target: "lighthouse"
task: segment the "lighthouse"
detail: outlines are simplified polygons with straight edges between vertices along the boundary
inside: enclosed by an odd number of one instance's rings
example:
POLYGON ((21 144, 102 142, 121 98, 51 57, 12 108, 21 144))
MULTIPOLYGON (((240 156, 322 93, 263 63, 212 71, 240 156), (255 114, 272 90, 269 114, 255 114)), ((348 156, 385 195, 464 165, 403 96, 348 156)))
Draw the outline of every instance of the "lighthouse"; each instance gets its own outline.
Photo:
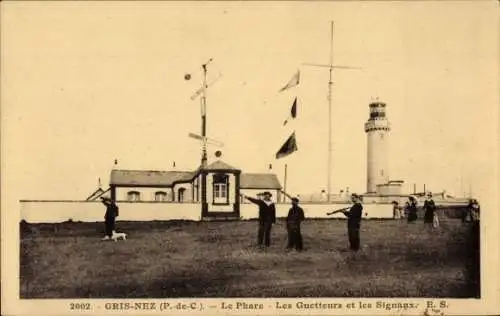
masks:
POLYGON ((389 181, 389 172, 388 167, 389 163, 388 158, 388 135, 390 131, 390 125, 386 116, 386 104, 382 102, 377 101, 369 104, 370 115, 368 120, 365 124, 365 131, 367 135, 367 193, 377 193, 377 185, 387 184, 389 181))

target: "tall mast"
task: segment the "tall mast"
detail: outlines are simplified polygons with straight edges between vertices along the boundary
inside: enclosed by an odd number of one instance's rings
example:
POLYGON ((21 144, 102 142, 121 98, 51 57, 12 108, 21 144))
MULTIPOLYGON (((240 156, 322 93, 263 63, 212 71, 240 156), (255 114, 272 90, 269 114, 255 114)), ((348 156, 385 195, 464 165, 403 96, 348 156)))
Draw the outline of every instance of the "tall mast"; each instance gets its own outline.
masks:
POLYGON ((328 86, 329 90, 328 99, 329 103, 328 116, 328 154, 327 171, 328 169, 327 176, 327 201, 330 202, 331 198, 331 182, 332 148, 332 89, 333 83, 332 79, 333 73, 332 75, 333 69, 333 39, 334 23, 335 22, 331 21, 331 27, 330 48, 329 79, 328 86))
POLYGON ((203 93, 201 99, 201 104, 202 124, 202 128, 201 132, 203 139, 202 157, 201 162, 202 166, 206 166, 207 162, 206 139, 206 95, 208 86, 207 83, 207 66, 212 60, 213 59, 208 59, 210 60, 206 63, 202 65, 204 78, 203 79, 203 93))
POLYGON ((329 68, 328 94, 328 141, 327 176, 327 201, 330 202, 331 200, 331 180, 332 158, 332 98, 333 76, 333 69, 362 69, 358 67, 342 66, 333 64, 333 43, 334 27, 334 23, 335 22, 331 21, 330 26, 331 26, 330 39, 330 58, 328 64, 323 64, 303 63, 303 65, 318 67, 329 68))

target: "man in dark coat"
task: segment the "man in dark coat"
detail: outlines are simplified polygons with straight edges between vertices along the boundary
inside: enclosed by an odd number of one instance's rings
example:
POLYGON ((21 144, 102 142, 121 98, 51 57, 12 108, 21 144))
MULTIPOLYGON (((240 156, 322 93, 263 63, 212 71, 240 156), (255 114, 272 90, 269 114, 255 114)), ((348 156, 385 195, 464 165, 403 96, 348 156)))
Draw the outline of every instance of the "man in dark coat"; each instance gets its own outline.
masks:
POLYGON ((428 193, 427 195, 427 199, 425 200, 424 205, 423 207, 425 212, 424 215, 424 223, 429 224, 433 224, 436 207, 435 203, 432 198, 432 193, 428 193))
POLYGON ((263 199, 258 199, 247 196, 243 194, 242 196, 251 202, 259 206, 259 219, 258 242, 259 246, 265 244, 266 248, 270 246, 270 235, 273 222, 276 223, 276 211, 275 204, 271 200, 272 194, 267 191, 263 193, 263 199))
POLYGON ((292 198, 292 206, 289 211, 287 218, 288 246, 286 248, 290 250, 294 248, 298 251, 301 251, 303 248, 303 244, 300 226, 302 221, 305 219, 304 212, 302 208, 298 206, 299 200, 298 198, 292 198))
POLYGON ((349 211, 342 211, 343 214, 348 218, 347 223, 348 234, 350 249, 354 251, 358 251, 360 247, 360 227, 363 207, 361 203, 361 199, 358 195, 353 193, 351 196, 351 199, 354 204, 350 207, 349 211))
POLYGON ((119 209, 117 205, 110 199, 106 197, 102 197, 101 199, 103 204, 106 206, 106 212, 104 217, 105 221, 105 236, 102 240, 107 240, 111 238, 115 229, 115 220, 119 213, 119 209))

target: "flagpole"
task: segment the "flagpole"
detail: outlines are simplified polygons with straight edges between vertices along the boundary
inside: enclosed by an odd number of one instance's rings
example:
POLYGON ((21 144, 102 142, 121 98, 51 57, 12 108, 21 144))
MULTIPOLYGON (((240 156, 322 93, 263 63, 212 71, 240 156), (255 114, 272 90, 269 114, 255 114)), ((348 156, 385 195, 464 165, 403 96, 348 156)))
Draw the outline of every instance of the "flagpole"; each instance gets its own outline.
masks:
POLYGON ((328 148, 327 169, 328 167, 327 176, 327 194, 328 192, 327 201, 330 202, 331 200, 331 179, 332 157, 332 98, 333 76, 333 69, 362 69, 358 67, 335 65, 333 63, 333 47, 334 25, 334 21, 330 21, 331 30, 330 35, 330 57, 329 64, 319 64, 303 63, 304 65, 316 67, 329 68, 328 94, 328 148))
MULTIPOLYGON (((328 169, 327 188, 327 202, 331 202, 331 175, 332 153, 332 86, 333 84, 332 79, 332 75, 333 69, 331 66, 329 69, 329 80, 328 84, 329 88, 329 93, 328 97, 329 101, 328 120, 328 166, 327 171, 328 169)), ((333 34, 334 26, 333 21, 331 21, 330 56, 330 65, 333 65, 333 34)))

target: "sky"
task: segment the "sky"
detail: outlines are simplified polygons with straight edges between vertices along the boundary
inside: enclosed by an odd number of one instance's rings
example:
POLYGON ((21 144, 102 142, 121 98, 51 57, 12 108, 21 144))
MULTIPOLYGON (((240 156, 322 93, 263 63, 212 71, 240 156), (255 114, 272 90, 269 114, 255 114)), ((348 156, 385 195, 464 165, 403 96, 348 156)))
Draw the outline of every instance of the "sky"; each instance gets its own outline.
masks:
POLYGON ((223 148, 209 146, 209 160, 214 161, 214 151, 222 150, 222 161, 248 172, 267 172, 269 164, 283 183, 284 164, 288 166, 287 192, 296 193, 318 192, 327 187, 328 69, 304 66, 303 63, 329 63, 330 21, 334 21, 334 64, 362 67, 358 70, 335 70, 334 77, 332 120, 333 140, 332 193, 349 186, 351 192, 366 192, 366 135, 363 128, 369 114, 368 104, 377 97, 387 104, 387 116, 391 124, 390 143, 390 178, 406 180, 405 190, 411 190, 415 182, 421 191, 425 182, 428 189, 459 194, 470 189, 478 197, 492 197, 497 193, 498 129, 498 26, 495 1, 337 2, 234 2, 124 2, 93 3, 89 2, 11 2, 3 5, 2 16, 1 104, 2 152, 2 188, 11 202, 21 199, 84 199, 97 188, 98 177, 106 187, 115 158, 122 169, 170 170, 175 160, 177 170, 194 170, 200 163, 200 143, 188 137, 188 132, 201 133, 200 102, 189 98, 202 82, 201 65, 213 57, 208 69, 208 80, 223 75, 207 92, 207 136, 225 143, 223 148), (298 151, 283 159, 275 160, 276 151, 294 130, 297 138, 298 151), (302 74, 298 87, 278 93, 298 69, 302 74), (299 101, 297 118, 283 127, 295 96, 299 101), (188 72, 192 80, 183 79, 188 72))

